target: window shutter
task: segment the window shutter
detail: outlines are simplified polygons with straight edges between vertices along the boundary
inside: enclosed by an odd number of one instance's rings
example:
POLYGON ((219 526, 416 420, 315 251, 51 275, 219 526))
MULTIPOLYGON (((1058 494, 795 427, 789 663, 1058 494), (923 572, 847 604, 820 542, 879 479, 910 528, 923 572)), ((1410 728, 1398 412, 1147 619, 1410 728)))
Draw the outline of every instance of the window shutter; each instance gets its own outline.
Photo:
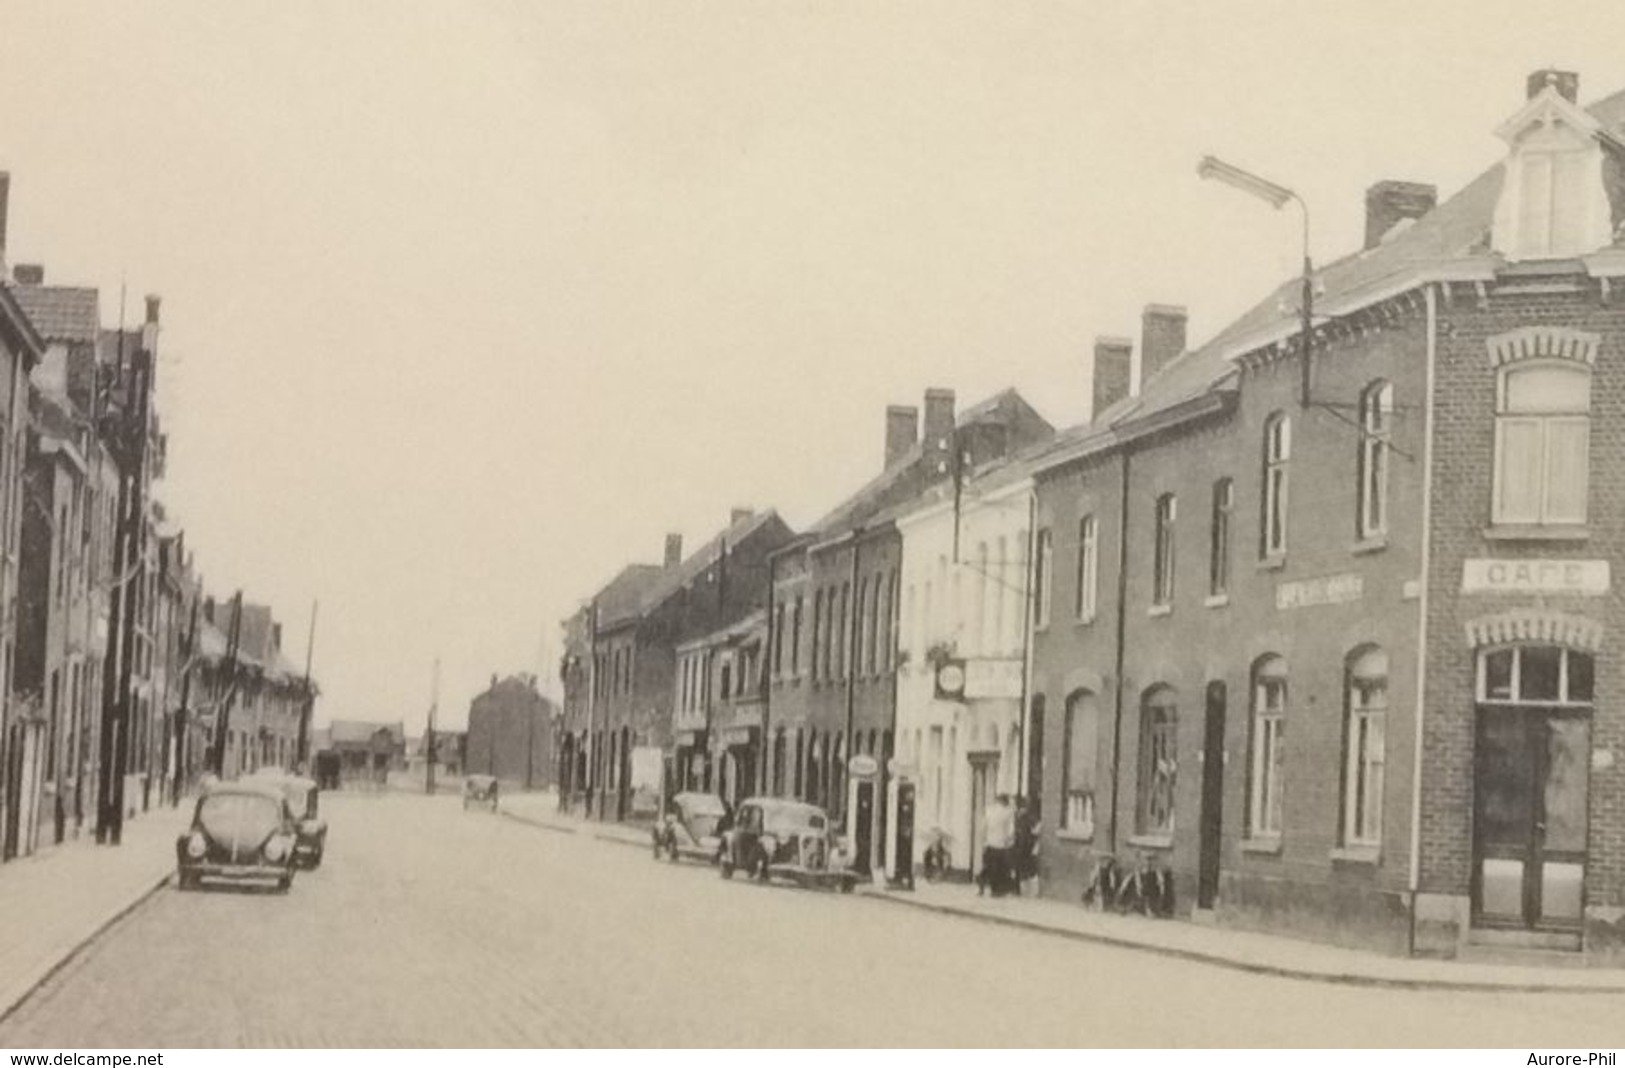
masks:
POLYGON ((1497 421, 1497 457, 1495 477, 1495 521, 1499 523, 1538 523, 1541 517, 1542 439, 1540 420, 1532 418, 1502 417, 1497 421))
POLYGON ((1581 523, 1585 521, 1587 501, 1589 420, 1582 418, 1552 418, 1547 421, 1546 462, 1545 478, 1546 494, 1544 521, 1554 523, 1581 523))

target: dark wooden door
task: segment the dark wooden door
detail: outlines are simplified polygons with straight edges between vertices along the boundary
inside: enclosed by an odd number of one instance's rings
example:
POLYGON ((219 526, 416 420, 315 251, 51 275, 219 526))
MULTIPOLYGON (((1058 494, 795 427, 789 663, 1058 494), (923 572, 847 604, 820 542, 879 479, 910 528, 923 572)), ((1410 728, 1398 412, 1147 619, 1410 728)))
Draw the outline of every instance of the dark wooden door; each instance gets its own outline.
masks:
POLYGON ((1223 793, 1225 755, 1224 748, 1227 694, 1223 681, 1213 681, 1206 688, 1199 844, 1198 908, 1212 909, 1217 901, 1220 877, 1223 793))

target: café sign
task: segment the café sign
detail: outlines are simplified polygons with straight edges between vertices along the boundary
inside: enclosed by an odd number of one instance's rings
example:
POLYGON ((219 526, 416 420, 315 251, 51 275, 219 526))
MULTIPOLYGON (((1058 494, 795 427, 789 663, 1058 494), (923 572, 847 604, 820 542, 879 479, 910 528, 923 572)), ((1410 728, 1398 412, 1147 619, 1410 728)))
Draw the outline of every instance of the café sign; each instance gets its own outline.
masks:
POLYGON ((1024 662, 1019 659, 972 658, 965 661, 964 695, 968 698, 1006 698, 1020 700, 1021 694, 1024 662))
POLYGON ((1610 590, 1610 565, 1608 560, 1542 560, 1466 559, 1463 566, 1462 592, 1467 594, 1482 593, 1604 595, 1610 590))

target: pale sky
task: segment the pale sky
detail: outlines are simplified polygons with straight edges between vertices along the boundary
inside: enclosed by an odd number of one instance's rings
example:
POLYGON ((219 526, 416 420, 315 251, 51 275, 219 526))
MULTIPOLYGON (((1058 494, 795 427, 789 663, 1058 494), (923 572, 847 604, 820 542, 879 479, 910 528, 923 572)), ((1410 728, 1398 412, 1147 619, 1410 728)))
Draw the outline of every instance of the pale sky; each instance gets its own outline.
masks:
POLYGON ((184 526, 212 592, 273 604, 299 661, 312 598, 321 598, 315 669, 325 691, 317 716, 424 720, 435 657, 443 659, 442 724, 457 725, 492 672, 535 671, 544 633, 553 672, 560 619, 627 561, 657 562, 668 529, 697 547, 737 506, 777 507, 793 526, 808 523, 880 468, 884 405, 918 402, 926 386, 953 387, 962 405, 1013 384, 1059 426, 1083 417, 1093 336, 1136 333, 1145 302, 1185 303, 1199 343, 1297 267, 1297 219, 1195 177, 1195 161, 1209 151, 1297 189, 1312 206, 1316 258, 1342 256, 1361 242, 1364 188, 1385 177, 1435 182, 1447 196, 1500 154, 1492 129, 1520 105, 1526 73, 1551 64, 1580 72, 1583 103, 1625 86, 1625 4, 1216 2, 750 3, 653 0, 559 3, 0 3, 0 167, 13 172, 9 261, 45 263, 48 283, 99 285, 110 324, 125 280, 133 318, 148 291, 164 295, 160 407, 172 448, 164 499, 184 526))

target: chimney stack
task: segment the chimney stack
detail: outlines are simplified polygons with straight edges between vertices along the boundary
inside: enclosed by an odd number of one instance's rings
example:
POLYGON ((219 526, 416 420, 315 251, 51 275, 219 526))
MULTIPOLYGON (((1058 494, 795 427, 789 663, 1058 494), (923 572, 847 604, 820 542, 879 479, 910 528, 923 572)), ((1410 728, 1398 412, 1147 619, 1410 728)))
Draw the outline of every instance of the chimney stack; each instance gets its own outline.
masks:
POLYGON ((1536 70, 1528 76, 1526 84, 1526 97, 1532 99, 1548 86, 1553 86, 1563 98, 1572 103, 1577 103, 1579 77, 1576 72, 1547 69, 1536 70))
POLYGON ((678 533, 668 533, 665 538, 664 565, 668 569, 677 566, 682 561, 682 535, 678 533))
POLYGON ((928 388, 924 395, 923 444, 924 454, 940 462, 946 460, 951 450, 951 442, 955 427, 955 395, 953 389, 941 388, 928 388))
POLYGON ((1374 184, 1366 191, 1366 219, 1364 249, 1375 248, 1402 220, 1416 220, 1430 212, 1437 203, 1437 188, 1430 184, 1393 180, 1385 180, 1374 184))
POLYGON ((748 507, 733 507, 730 512, 729 526, 732 527, 748 520, 754 515, 754 510, 748 507))
POLYGON ((886 408, 885 421, 885 457, 883 470, 888 469, 906 454, 917 442, 919 414, 918 409, 912 406, 892 405, 886 408))
POLYGON ((1150 380, 1170 362, 1184 353, 1186 348, 1188 314, 1186 308, 1182 306, 1152 303, 1145 306, 1142 315, 1142 327, 1140 380, 1142 384, 1150 380))
POLYGON ((215 623, 216 606, 215 599, 211 596, 205 597, 203 608, 203 614, 205 621, 212 625, 215 623))
POLYGON ((5 271, 5 262, 10 174, 6 171, 0 171, 0 275, 5 271))
POLYGON ((17 264, 13 270, 13 280, 20 285, 43 285, 45 276, 44 266, 36 264, 17 264))
POLYGON ((152 325, 158 325, 159 319, 161 296, 150 294, 145 297, 146 314, 145 323, 152 325))
POLYGON ((1132 342, 1129 338, 1110 336, 1096 336, 1094 349, 1090 422, 1103 414, 1108 408, 1130 395, 1132 383, 1132 342))
POLYGON ((282 644, 282 625, 279 623, 272 623, 272 647, 274 651, 280 652, 282 644))

